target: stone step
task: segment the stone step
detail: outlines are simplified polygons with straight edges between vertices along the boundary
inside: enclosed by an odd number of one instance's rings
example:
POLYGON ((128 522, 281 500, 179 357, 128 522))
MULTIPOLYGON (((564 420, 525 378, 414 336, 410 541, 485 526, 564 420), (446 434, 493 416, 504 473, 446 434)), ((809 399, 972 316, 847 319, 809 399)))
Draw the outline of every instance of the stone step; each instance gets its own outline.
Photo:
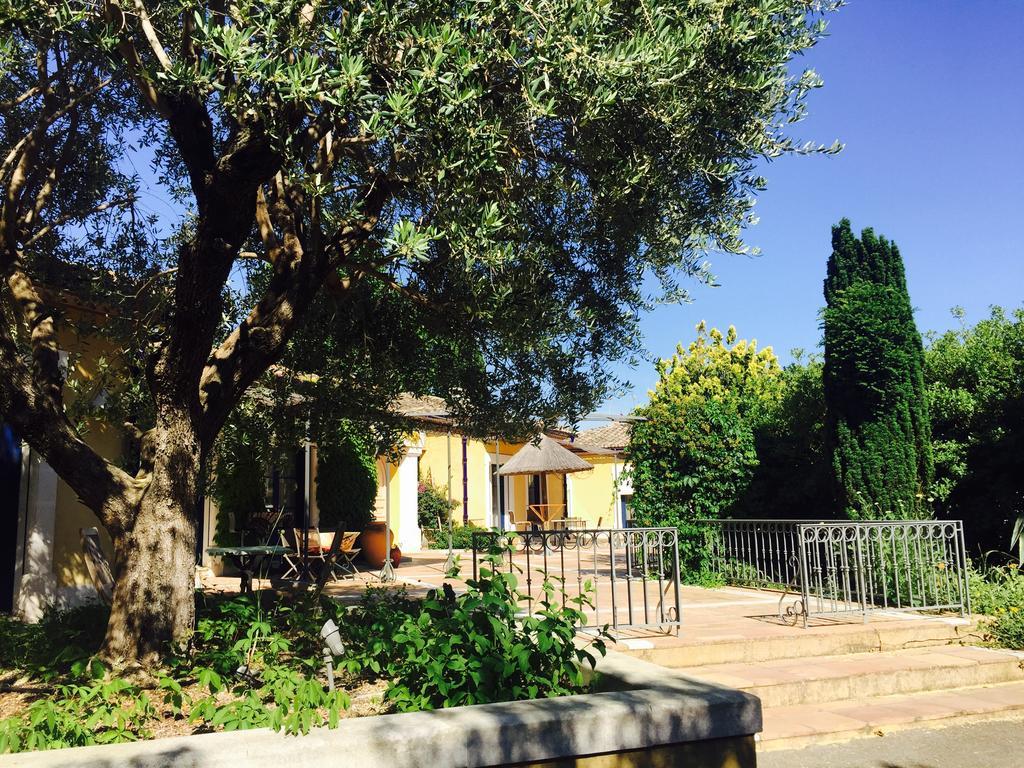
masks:
POLYGON ((883 736, 890 732, 911 728, 936 727, 980 721, 1024 718, 1024 681, 986 686, 981 686, 816 704, 765 708, 763 712, 764 729, 759 738, 758 752, 801 748, 807 746, 839 742, 866 736, 883 736))
POLYGON ((891 651, 907 648, 918 648, 977 642, 980 638, 972 621, 958 618, 909 619, 902 616, 863 624, 838 622, 813 626, 807 629, 775 626, 769 620, 765 621, 765 634, 755 638, 724 633, 698 637, 686 624, 684 611, 684 623, 679 638, 660 638, 656 641, 640 638, 623 638, 615 646, 616 650, 661 666, 688 669, 701 666, 743 662, 748 663, 776 660, 891 651))
POLYGON ((1024 654, 988 648, 965 646, 943 646, 896 651, 798 659, 782 659, 751 664, 737 663, 704 666, 678 670, 689 677, 743 690, 759 697, 764 708, 812 704, 1020 681, 1024 681, 1024 654))

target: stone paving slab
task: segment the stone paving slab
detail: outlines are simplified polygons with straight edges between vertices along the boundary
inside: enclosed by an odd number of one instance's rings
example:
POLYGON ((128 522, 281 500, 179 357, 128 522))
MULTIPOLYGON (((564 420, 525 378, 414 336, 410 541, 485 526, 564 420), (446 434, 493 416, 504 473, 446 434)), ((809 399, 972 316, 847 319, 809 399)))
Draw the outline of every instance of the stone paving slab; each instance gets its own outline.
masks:
POLYGON ((743 685, 787 683, 796 680, 808 680, 866 674, 889 674, 910 669, 935 669, 939 667, 969 667, 987 664, 1004 664, 1019 665, 1022 661, 1021 655, 1002 650, 964 646, 951 646, 947 648, 931 649, 924 651, 895 651, 866 654, 819 657, 811 659, 779 659, 761 662, 755 666, 745 663, 730 663, 679 669, 682 673, 712 681, 719 681, 720 677, 743 681, 743 685))
MULTIPOLYGON (((750 663, 729 663, 678 669, 681 673, 702 680, 743 689, 758 696, 766 708, 838 701, 858 697, 876 697, 920 691, 934 691, 1024 680, 1024 654, 988 648, 949 647, 939 649, 907 650, 797 659, 781 659, 750 663)), ((904 715, 893 714, 897 721, 904 715)))
MULTIPOLYGON (((1005 717, 1024 716, 1024 681, 938 692, 924 692, 858 700, 767 708, 763 710, 764 730, 760 737, 762 750, 795 748, 802 745, 842 741, 879 732, 884 733, 927 723, 933 725, 942 721, 961 722, 993 716, 1005 717)), ((1024 735, 1024 727, 1018 732, 1024 735)))

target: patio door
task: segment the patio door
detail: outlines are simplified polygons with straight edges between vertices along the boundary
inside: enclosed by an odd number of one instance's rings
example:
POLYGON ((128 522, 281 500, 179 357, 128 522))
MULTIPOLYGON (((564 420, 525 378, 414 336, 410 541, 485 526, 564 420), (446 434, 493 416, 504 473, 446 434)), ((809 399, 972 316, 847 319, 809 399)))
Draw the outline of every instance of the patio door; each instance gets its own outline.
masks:
POLYGON ((9 425, 0 423, 0 613, 10 612, 13 608, 14 586, 18 532, 19 502, 21 475, 21 443, 9 425))

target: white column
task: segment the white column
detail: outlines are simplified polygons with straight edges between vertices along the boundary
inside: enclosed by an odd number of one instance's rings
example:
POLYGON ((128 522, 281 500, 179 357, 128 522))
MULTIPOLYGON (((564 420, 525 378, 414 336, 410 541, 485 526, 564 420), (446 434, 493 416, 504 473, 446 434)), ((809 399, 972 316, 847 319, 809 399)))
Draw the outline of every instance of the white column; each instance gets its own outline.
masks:
POLYGON ((417 552, 422 549, 421 532, 418 523, 418 458, 423 452, 422 445, 406 445, 406 452, 397 467, 398 487, 398 524, 396 534, 397 544, 403 553, 417 552))
POLYGON ((56 599, 56 582, 53 570, 53 558, 56 502, 58 478, 54 470, 34 451, 27 451, 28 455, 22 479, 27 486, 25 493, 26 514, 19 521, 19 545, 15 594, 15 611, 24 620, 34 622, 40 619, 48 606, 56 599))

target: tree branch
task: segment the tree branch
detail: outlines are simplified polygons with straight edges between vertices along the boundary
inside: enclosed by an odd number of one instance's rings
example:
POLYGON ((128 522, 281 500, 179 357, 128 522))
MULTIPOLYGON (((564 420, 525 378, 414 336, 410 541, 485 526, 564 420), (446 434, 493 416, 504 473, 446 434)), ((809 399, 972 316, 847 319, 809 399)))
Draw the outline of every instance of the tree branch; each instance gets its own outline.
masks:
POLYGON ((11 314, 7 309, 7 299, 0 294, 0 308, 3 321, 0 325, 0 366, 5 374, 0 379, 0 410, 5 420, 12 424, 19 435, 36 449, 89 508, 94 511, 107 529, 114 535, 130 526, 135 500, 145 491, 146 481, 135 479, 100 456, 79 437, 64 415, 60 399, 55 399, 52 390, 39 391, 36 380, 9 333, 11 314))
POLYGON ((200 386, 203 411, 202 433, 214 436, 246 388, 279 359, 302 317, 340 258, 348 257, 371 234, 392 191, 391 185, 380 175, 368 188, 363 198, 363 217, 340 228, 330 250, 306 254, 294 251, 297 243, 285 242, 282 256, 275 266, 275 274, 262 298, 249 314, 210 355, 203 373, 200 386))
POLYGON ((27 239, 25 243, 25 249, 31 246, 51 231, 71 221, 80 221, 91 215, 102 212, 108 209, 125 205, 129 205, 135 201, 135 197, 127 197, 105 202, 83 212, 69 213, 42 227, 27 239))

